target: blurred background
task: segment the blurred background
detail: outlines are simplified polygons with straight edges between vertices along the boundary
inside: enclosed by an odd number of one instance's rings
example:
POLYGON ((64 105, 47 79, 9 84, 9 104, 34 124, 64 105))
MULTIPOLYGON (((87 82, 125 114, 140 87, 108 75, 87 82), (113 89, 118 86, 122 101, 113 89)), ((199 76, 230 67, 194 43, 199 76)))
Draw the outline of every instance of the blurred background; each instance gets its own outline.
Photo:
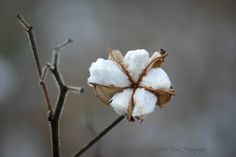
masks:
MULTIPOLYGON (((101 157, 120 156, 127 157, 134 156, 138 157, 151 156, 179 157, 198 156, 211 157, 234 156, 236 152, 236 127, 235 123, 236 97, 235 69, 236 65, 236 20, 235 1, 225 0, 192 1, 186 0, 167 1, 163 0, 148 1, 140 0, 102 0, 98 1, 84 0, 53 0, 49 1, 41 0, 0 0, 0 16, 1 20, 0 29, 0 157, 50 157, 50 134, 47 119, 47 111, 42 92, 38 82, 38 78, 31 51, 25 32, 15 18, 17 13, 21 13, 34 28, 40 59, 43 64, 51 60, 52 49, 67 38, 71 38, 75 41, 69 46, 61 51, 61 58, 60 67, 67 84, 85 87, 84 95, 69 94, 66 102, 61 120, 60 134, 61 138, 61 150, 62 156, 70 156, 118 116, 111 108, 100 103, 93 94, 92 90, 87 86, 88 70, 91 63, 100 57, 107 58, 106 48, 110 47, 121 50, 124 54, 129 50, 143 48, 151 52, 164 48, 169 54, 163 66, 171 79, 177 94, 164 109, 157 108, 155 112, 149 115, 142 124, 129 122, 124 120, 83 155, 88 157, 92 156, 101 157)), ((47 80, 51 99, 55 101, 57 94, 57 88, 51 76, 47 80)))

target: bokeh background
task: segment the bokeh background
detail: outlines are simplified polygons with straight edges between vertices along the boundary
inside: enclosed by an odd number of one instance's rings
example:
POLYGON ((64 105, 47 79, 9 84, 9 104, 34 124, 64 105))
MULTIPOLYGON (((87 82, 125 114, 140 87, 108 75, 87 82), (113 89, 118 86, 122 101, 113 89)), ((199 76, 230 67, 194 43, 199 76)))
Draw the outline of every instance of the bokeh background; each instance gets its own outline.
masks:
MULTIPOLYGON (((84 86, 86 92, 82 95, 69 94, 63 112, 60 131, 61 139, 61 151, 63 156, 70 156, 117 117, 116 113, 110 108, 97 101, 91 89, 87 86, 88 70, 91 63, 100 57, 107 57, 106 48, 110 47, 119 49, 125 54, 128 50, 143 48, 151 52, 164 48, 169 54, 163 67, 169 75, 177 94, 165 108, 161 109, 157 108, 155 112, 148 116, 142 124, 129 122, 125 119, 88 151, 84 156, 110 157, 129 156, 143 157, 147 156, 184 157, 193 156, 210 157, 235 156, 236 150, 236 127, 235 123, 236 97, 235 69, 236 65, 236 18, 235 1, 224 0, 198 0, 194 1, 184 0, 169 1, 161 0, 152 1, 136 0, 102 0, 98 1, 84 0, 52 0, 48 1, 40 0, 0 0, 0 122, 0 157, 51 157, 50 146, 50 134, 47 119, 47 110, 38 80, 26 34, 15 18, 16 13, 21 13, 34 28, 37 43, 42 64, 50 61, 52 49, 59 43, 70 37, 75 41, 68 47, 62 50, 60 66, 67 85, 84 86)), ((51 76, 49 76, 47 82, 50 92, 51 99, 55 101, 57 94, 57 88, 51 76)))

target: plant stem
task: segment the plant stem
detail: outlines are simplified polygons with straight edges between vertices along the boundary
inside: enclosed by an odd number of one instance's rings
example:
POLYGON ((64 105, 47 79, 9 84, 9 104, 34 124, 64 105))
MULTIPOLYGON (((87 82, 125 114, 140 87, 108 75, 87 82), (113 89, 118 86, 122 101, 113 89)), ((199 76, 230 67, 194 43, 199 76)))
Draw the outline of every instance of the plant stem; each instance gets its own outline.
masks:
POLYGON ((58 125, 58 121, 50 121, 51 137, 52 145, 52 149, 53 157, 60 157, 60 145, 59 138, 58 125))
MULTIPOLYGON (((51 66, 46 66, 45 68, 49 68, 49 69, 52 73, 55 79, 59 89, 59 93, 55 106, 55 107, 54 111, 49 98, 47 87, 44 81, 46 76, 47 69, 44 69, 42 72, 42 67, 40 62, 38 53, 34 37, 33 31, 33 27, 28 24, 27 23, 22 16, 18 14, 17 16, 16 16, 18 20, 22 25, 26 31, 29 38, 29 39, 33 54, 35 63, 37 68, 38 75, 40 80, 40 84, 42 87, 43 91, 47 104, 49 112, 48 119, 50 125, 51 131, 51 137, 52 149, 53 157, 60 157, 60 140, 58 128, 59 128, 59 120, 63 106, 64 106, 65 99, 68 91, 68 89, 60 73, 59 69, 59 65, 58 54, 59 50, 67 45, 73 41, 70 39, 67 40, 55 48, 54 51, 52 58, 53 58, 52 63, 48 64, 51 66)), ((82 92, 82 87, 81 90, 82 92)))
MULTIPOLYGON (((33 27, 28 24, 20 14, 17 15, 17 20, 21 23, 27 34, 31 47, 33 53, 33 57, 36 65, 38 76, 39 76, 40 84, 42 88, 46 102, 49 113, 48 116, 48 120, 50 125, 51 133, 51 139, 52 151, 53 157, 60 157, 60 148, 59 125, 59 121, 60 117, 65 101, 67 94, 69 90, 75 90, 80 92, 81 94, 84 90, 80 87, 73 87, 67 86, 64 82, 63 78, 59 70, 59 66, 58 53, 60 49, 66 46, 70 43, 72 42, 71 38, 62 43, 54 49, 53 55, 52 58, 52 63, 46 64, 48 65, 43 68, 42 67, 39 58, 39 57, 36 45, 33 31, 33 27), (50 70, 54 77, 56 81, 59 91, 58 97, 55 106, 54 111, 50 100, 49 97, 48 90, 45 81, 44 82, 48 69, 50 70)), ((113 122, 108 126, 100 133, 96 136, 90 141, 80 150, 76 153, 75 153, 74 157, 78 157, 84 153, 99 140, 113 128, 121 121, 123 120, 125 116, 123 115, 119 117, 113 122)))
MULTIPOLYGON (((17 17, 17 19, 22 25, 26 32, 29 39, 30 44, 32 49, 34 61, 35 61, 36 66, 39 79, 41 80, 42 71, 42 67, 40 62, 38 53, 36 45, 33 31, 33 27, 28 24, 20 14, 17 14, 16 19, 17 17)), ((51 102, 49 98, 48 90, 46 85, 45 82, 41 81, 40 80, 40 84, 43 90, 44 96, 46 101, 47 107, 50 112, 53 110, 51 102)))
POLYGON ((126 117, 123 115, 119 117, 116 120, 108 126, 101 132, 90 141, 85 145, 76 153, 72 156, 74 157, 78 157, 80 156, 85 152, 92 146, 101 138, 106 134, 120 122, 126 117))

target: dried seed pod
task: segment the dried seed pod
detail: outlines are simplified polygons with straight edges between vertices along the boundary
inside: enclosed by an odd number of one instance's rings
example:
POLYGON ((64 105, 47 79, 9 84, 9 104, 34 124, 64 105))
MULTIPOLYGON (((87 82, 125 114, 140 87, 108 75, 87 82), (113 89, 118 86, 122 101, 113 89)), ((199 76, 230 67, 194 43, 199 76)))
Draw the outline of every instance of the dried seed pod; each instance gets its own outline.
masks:
POLYGON ((92 63, 89 69, 90 75, 88 79, 88 83, 94 88, 95 94, 102 102, 111 106, 118 114, 123 115, 127 115, 128 120, 132 121, 136 118, 142 120, 150 113, 154 111, 156 105, 163 107, 163 105, 170 101, 171 96, 175 94, 168 76, 164 70, 160 66, 167 54, 162 48, 159 52, 154 52, 150 58, 148 52, 143 49, 128 51, 124 57, 119 50, 114 50, 108 49, 108 60, 103 59, 99 58, 97 61, 92 63))

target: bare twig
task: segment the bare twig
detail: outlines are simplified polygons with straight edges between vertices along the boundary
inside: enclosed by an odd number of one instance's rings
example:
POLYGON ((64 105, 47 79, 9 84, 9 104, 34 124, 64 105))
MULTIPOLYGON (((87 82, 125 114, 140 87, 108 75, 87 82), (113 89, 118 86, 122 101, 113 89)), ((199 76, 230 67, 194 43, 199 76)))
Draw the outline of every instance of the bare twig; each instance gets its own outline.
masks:
MULTIPOLYGON (((21 15, 17 14, 17 16, 16 16, 19 22, 20 22, 27 33, 32 50, 33 54, 33 57, 36 65, 39 78, 41 80, 42 71, 42 67, 40 62, 37 49, 34 37, 33 28, 33 27, 28 24, 21 15)), ((48 90, 44 81, 40 81, 40 84, 42 87, 44 95, 49 112, 53 112, 51 111, 53 110, 51 102, 49 98, 48 90)))
POLYGON ((92 146, 101 138, 113 128, 121 121, 126 117, 123 115, 119 117, 116 120, 108 126, 101 132, 90 141, 84 146, 83 146, 81 150, 80 150, 76 153, 72 156, 74 157, 78 157, 80 156, 85 152, 92 146))
POLYGON ((46 81, 47 73, 48 75, 49 66, 47 65, 43 67, 42 70, 41 78, 40 82, 45 82, 46 81))
MULTIPOLYGON (((39 58, 39 57, 34 37, 33 31, 33 27, 28 24, 21 15, 18 14, 17 17, 18 20, 22 25, 25 29, 29 38, 29 39, 33 53, 34 59, 39 77, 40 81, 40 85, 42 86, 43 91, 49 111, 48 120, 50 124, 51 132, 52 144, 52 148, 53 156, 56 157, 60 157, 60 151, 59 147, 60 145, 60 141, 58 129, 59 120, 61 113, 65 100, 67 94, 68 88, 64 82, 63 78, 60 73, 59 68, 59 62, 58 57, 59 59, 59 54, 60 49, 72 42, 71 38, 67 40, 61 44, 57 46, 54 50, 52 58, 52 63, 46 64, 48 65, 43 68, 42 67, 39 58), (46 84, 45 85, 45 80, 47 75, 48 69, 51 71, 55 79, 59 89, 59 92, 57 100, 55 106, 54 111, 50 101, 46 84)), ((76 88, 82 89, 81 90, 80 94, 81 93, 83 92, 83 88, 79 87, 76 88)))
POLYGON ((59 90, 58 98, 57 99, 55 108, 53 112, 53 114, 49 119, 51 131, 52 144, 53 156, 55 157, 59 157, 60 155, 60 151, 59 146, 60 148, 60 140, 58 128, 60 115, 64 104, 67 93, 67 86, 66 86, 62 77, 59 71, 58 54, 59 50, 63 47, 58 47, 60 48, 55 48, 53 55, 53 59, 51 64, 49 63, 50 66, 48 66, 54 77, 58 86, 59 90))
MULTIPOLYGON (((73 41, 70 39, 67 40, 56 47, 53 52, 52 58, 52 62, 47 64, 46 66, 42 68, 39 58, 39 57, 34 37, 33 28, 33 27, 28 24, 21 15, 17 14, 19 15, 16 16, 18 20, 22 25, 26 32, 32 49, 34 59, 37 69, 38 77, 39 75, 40 84, 42 87, 47 106, 47 107, 49 111, 48 120, 50 124, 51 133, 52 149, 53 157, 60 157, 60 141, 58 127, 59 129, 59 121, 62 110, 68 91, 70 91, 78 93, 81 93, 85 90, 81 87, 67 86, 64 82, 63 78, 59 70, 59 53, 60 49, 66 46, 73 41), (59 91, 58 97, 55 106, 54 111, 49 97, 49 96, 47 87, 45 81, 47 74, 48 70, 50 70, 54 77, 56 81, 59 91)), ((123 120, 125 116, 120 116, 111 124, 107 127, 90 141, 80 150, 76 153, 75 153, 74 157, 77 157, 81 155, 85 152, 101 138, 113 128, 122 120, 123 120)))
MULTIPOLYGON (((58 61, 59 54, 58 54, 61 48, 65 47, 68 44, 72 42, 71 38, 70 40, 69 38, 65 43, 61 44, 57 47, 54 50, 52 63, 50 67, 50 71, 51 71, 54 77, 59 88, 59 94, 57 102, 55 108, 54 112, 53 119, 54 120, 58 121, 64 102, 68 89, 67 85, 65 84, 62 76, 59 70, 59 59, 58 61)), ((81 88, 82 90, 82 87, 78 87, 81 88)))
MULTIPOLYGON (((57 100, 56 105, 51 118, 49 118, 50 125, 52 137, 52 144, 53 156, 55 157, 59 157, 60 155, 60 148, 59 150, 60 144, 60 140, 58 128, 59 119, 61 114, 62 109, 64 105, 65 99, 69 88, 68 87, 64 82, 64 81, 59 69, 59 53, 60 49, 66 46, 73 41, 70 39, 69 39, 67 40, 55 48, 53 54, 52 58, 52 63, 48 63, 48 66, 53 75, 55 79, 59 90, 59 94, 57 100)), ((81 89, 80 92, 81 93, 83 92, 83 88, 81 87, 77 87, 77 88, 81 89)))

